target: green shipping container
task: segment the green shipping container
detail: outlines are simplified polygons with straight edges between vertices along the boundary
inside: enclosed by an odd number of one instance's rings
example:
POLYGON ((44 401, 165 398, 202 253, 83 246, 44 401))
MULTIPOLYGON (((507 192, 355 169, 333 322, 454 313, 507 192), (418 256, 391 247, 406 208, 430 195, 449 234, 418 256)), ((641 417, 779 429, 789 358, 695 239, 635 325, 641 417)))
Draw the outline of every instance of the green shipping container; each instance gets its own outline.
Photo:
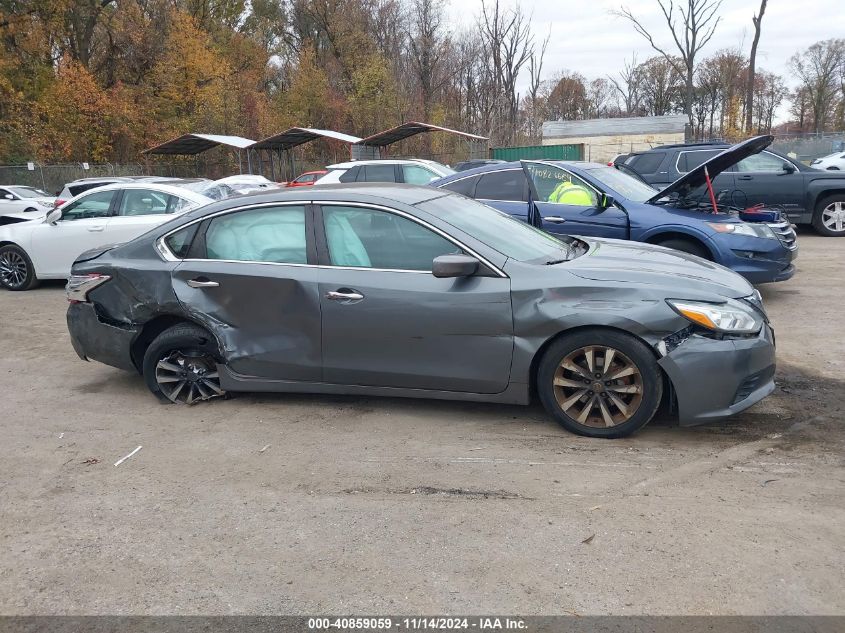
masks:
POLYGON ((516 161, 522 159, 572 160, 582 160, 583 148, 581 144, 562 144, 558 145, 540 145, 517 147, 511 147, 493 148, 492 153, 492 158, 508 161, 516 161))

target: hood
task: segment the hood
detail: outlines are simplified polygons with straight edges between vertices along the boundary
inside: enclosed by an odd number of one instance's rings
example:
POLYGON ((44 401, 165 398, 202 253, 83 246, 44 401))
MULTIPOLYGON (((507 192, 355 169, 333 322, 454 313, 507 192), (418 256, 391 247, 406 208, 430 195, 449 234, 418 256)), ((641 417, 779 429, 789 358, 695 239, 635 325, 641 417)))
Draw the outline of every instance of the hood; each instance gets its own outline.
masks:
POLYGON ((677 194, 683 197, 706 183, 705 169, 709 175, 711 180, 724 171, 747 157, 758 153, 769 146, 775 138, 771 135, 762 135, 747 140, 728 148, 675 181, 647 201, 652 204, 659 200, 672 194, 677 194))
POLYGON ((0 214, 0 224, 10 224, 31 221, 43 221, 44 219, 52 208, 50 209, 39 209, 34 212, 13 212, 0 214))
POLYGON ((755 291, 750 283, 738 274, 722 266, 695 256, 668 248, 642 243, 617 240, 606 240, 587 238, 591 248, 586 254, 565 264, 567 271, 581 278, 599 281, 609 281, 665 287, 669 292, 666 297, 674 295, 678 298, 706 300, 747 297, 755 291))

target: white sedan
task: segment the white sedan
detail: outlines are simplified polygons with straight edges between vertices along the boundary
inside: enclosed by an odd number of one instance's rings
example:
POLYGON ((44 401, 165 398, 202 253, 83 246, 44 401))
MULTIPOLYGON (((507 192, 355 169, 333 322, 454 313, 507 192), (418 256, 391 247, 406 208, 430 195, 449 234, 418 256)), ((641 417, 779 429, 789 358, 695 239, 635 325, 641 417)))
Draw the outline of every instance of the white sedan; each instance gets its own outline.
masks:
POLYGON ((66 279, 76 258, 87 250, 110 244, 127 242, 180 213, 213 202, 210 198, 183 188, 151 183, 117 183, 86 191, 46 214, 42 219, 20 220, 0 227, 0 286, 10 290, 27 290, 36 286, 41 279, 66 279))
POLYGON ((54 205, 55 197, 42 190, 33 187, 12 185, 10 186, 0 186, 0 216, 8 216, 29 219, 39 216, 43 217, 54 205))
POLYGON ((816 169, 829 170, 841 170, 845 171, 845 153, 840 151, 812 161, 811 166, 816 169))

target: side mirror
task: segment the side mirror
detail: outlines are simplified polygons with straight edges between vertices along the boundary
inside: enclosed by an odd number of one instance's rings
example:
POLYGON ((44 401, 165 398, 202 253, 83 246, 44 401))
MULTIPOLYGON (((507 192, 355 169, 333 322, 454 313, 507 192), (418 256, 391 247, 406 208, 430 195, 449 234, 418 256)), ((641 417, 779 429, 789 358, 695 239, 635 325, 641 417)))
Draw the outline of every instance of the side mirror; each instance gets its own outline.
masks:
POLYGON ((5 199, 10 200, 14 200, 14 196, 11 194, 5 194, 4 197, 5 199))
POLYGON ((62 212, 60 209, 53 209, 48 212, 45 218, 45 223, 54 224, 61 218, 62 212))
POLYGON ((793 174, 796 170, 795 166, 791 163, 785 161, 783 164, 783 171, 788 174, 793 174))
POLYGON ((599 195, 599 202, 598 207, 600 210, 604 210, 614 205, 616 200, 611 196, 603 193, 599 195))
POLYGON ((458 254, 453 255, 444 255, 436 257, 433 261, 432 273, 434 277, 441 278, 451 278, 471 276, 476 272, 479 266, 479 261, 474 257, 468 255, 458 254))

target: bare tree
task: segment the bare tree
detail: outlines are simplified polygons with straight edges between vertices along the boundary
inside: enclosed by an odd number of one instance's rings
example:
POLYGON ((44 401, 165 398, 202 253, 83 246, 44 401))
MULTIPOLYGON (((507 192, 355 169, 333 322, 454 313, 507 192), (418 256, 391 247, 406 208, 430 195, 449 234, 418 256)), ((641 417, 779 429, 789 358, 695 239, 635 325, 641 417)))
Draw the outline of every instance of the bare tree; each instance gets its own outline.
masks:
POLYGON ((494 108, 502 110, 495 118, 502 142, 512 142, 517 127, 519 96, 516 90, 516 82, 521 71, 530 58, 534 50, 534 40, 530 27, 530 19, 522 11, 519 4, 504 11, 500 6, 499 0, 493 0, 492 4, 483 1, 479 24, 484 45, 483 51, 487 58, 493 80, 494 108))
POLYGON ((751 18, 755 29, 755 34, 753 39, 749 58, 745 99, 745 128, 747 132, 752 129, 754 110, 755 84, 755 69, 757 49, 761 34, 761 25, 767 4, 767 0, 761 0, 760 8, 758 13, 751 18))
POLYGON ((608 76, 609 80, 618 94, 622 101, 625 115, 636 115, 640 112, 641 94, 642 74, 638 69, 637 58, 635 53, 631 59, 624 62, 623 68, 618 74, 618 79, 612 76, 608 76))
POLYGON ((672 65, 676 72, 685 78, 684 112, 689 116, 692 124, 693 109, 695 61, 698 54, 711 39, 721 19, 717 14, 722 0, 676 0, 657 0, 680 57, 670 55, 665 47, 658 44, 654 37, 631 11, 623 6, 615 14, 628 20, 639 34, 645 38, 653 49, 662 55, 665 60, 672 65), (680 16, 680 21, 676 16, 676 11, 680 16))
POLYGON ((539 51, 533 49, 528 61, 528 65, 530 81, 529 90, 529 102, 530 112, 528 116, 528 135, 532 142, 536 140, 540 135, 540 128, 542 124, 542 114, 540 106, 540 89, 542 85, 542 80, 541 78, 546 51, 551 37, 551 29, 542 44, 539 51))
POLYGON ((790 66, 799 79, 809 99, 809 106, 813 119, 814 131, 820 132, 825 130, 828 119, 831 115, 840 86, 842 67, 845 62, 845 39, 831 39, 813 44, 805 51, 795 54, 790 60, 790 66))
POLYGON ((446 83, 446 77, 442 70, 442 63, 446 53, 446 38, 442 29, 443 5, 442 0, 413 0, 411 7, 411 28, 408 36, 411 64, 419 84, 424 121, 429 121, 434 94, 446 83))

